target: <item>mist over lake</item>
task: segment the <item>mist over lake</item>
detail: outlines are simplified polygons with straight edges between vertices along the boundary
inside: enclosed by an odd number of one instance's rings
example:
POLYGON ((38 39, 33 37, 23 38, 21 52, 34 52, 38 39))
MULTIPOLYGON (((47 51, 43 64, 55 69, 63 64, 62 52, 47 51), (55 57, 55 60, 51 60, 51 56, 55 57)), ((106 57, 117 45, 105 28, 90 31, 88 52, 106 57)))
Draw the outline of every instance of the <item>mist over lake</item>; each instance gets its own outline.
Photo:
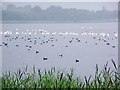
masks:
POLYGON ((110 61, 115 61, 116 65, 118 62, 118 14, 117 3, 76 3, 53 3, 47 2, 47 3, 15 2, 7 3, 3 3, 2 12, 2 31, 0 31, 0 35, 2 38, 2 43, 1 41, 0 46, 2 61, 2 73, 9 71, 12 73, 27 66, 29 69, 34 66, 41 69, 41 71, 54 67, 57 69, 61 69, 65 72, 68 72, 72 67, 75 71, 75 74, 82 77, 87 76, 94 75, 96 68, 97 64, 101 71, 106 63, 111 70, 113 69, 113 63, 110 61))
POLYGON ((93 74, 95 69, 95 65, 98 64, 101 70, 105 63, 109 62, 108 64, 112 69, 112 65, 111 60, 113 59, 117 64, 118 62, 118 45, 117 30, 118 30, 117 26, 117 22, 113 22, 115 23, 42 23, 38 24, 34 23, 18 24, 3 24, 3 32, 4 32, 8 33, 6 31, 12 32, 12 34, 7 35, 3 35, 3 39, 2 56, 3 59, 2 64, 2 68, 3 72, 7 71, 9 70, 13 72, 20 68, 22 68, 26 66, 26 65, 31 66, 36 66, 37 68, 41 68, 42 70, 46 69, 50 69, 52 67, 56 67, 60 69, 65 69, 63 70, 67 71, 71 68, 74 68, 77 75, 83 76, 91 74, 93 74))

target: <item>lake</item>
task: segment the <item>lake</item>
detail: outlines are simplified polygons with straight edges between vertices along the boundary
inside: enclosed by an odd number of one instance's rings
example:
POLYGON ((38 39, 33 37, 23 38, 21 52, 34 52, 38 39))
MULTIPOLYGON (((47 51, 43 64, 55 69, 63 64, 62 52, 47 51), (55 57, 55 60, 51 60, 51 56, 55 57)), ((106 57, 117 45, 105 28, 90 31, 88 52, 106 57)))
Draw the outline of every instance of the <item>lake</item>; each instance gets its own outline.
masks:
POLYGON ((2 31, 0 35, 2 35, 2 42, 0 48, 1 50, 2 48, 2 72, 5 72, 9 70, 13 72, 20 68, 24 68, 27 64, 28 67, 34 66, 37 68, 41 68, 41 70, 48 69, 52 67, 56 67, 56 68, 64 70, 66 73, 70 68, 74 68, 77 76, 89 76, 90 74, 94 74, 96 66, 97 63, 98 65, 101 70, 108 60, 108 66, 112 68, 113 70, 113 66, 111 60, 113 59, 116 63, 117 65, 118 61, 118 40, 117 36, 118 30, 118 26, 117 22, 112 22, 114 23, 39 23, 13 24, 3 24, 2 31))

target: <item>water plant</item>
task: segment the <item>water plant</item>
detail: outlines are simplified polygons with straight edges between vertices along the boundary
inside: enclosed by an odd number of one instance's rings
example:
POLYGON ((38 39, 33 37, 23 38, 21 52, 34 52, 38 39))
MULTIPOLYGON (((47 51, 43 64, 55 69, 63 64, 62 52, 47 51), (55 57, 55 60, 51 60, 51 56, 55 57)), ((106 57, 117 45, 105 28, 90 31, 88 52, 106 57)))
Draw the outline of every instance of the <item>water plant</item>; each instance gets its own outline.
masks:
POLYGON ((70 69, 70 72, 68 73, 62 72, 64 71, 56 70, 56 68, 52 68, 48 70, 44 70, 44 72, 43 73, 40 69, 36 69, 34 66, 31 73, 28 72, 28 68, 27 66, 22 70, 19 69, 18 71, 13 74, 9 71, 3 74, 3 76, 1 78, 2 85, 1 83, 0 87, 1 85, 3 89, 8 88, 12 88, 16 89, 19 88, 23 88, 27 89, 29 88, 33 89, 42 88, 85 88, 90 90, 95 89, 100 89, 102 88, 116 90, 120 89, 120 79, 118 71, 118 67, 119 68, 112 59, 113 67, 114 65, 114 70, 111 70, 109 66, 108 68, 108 62, 105 64, 103 70, 99 70, 99 67, 96 63, 96 70, 94 76, 91 75, 88 77, 85 76, 83 81, 82 78, 78 77, 76 77, 74 73, 74 69, 70 69))

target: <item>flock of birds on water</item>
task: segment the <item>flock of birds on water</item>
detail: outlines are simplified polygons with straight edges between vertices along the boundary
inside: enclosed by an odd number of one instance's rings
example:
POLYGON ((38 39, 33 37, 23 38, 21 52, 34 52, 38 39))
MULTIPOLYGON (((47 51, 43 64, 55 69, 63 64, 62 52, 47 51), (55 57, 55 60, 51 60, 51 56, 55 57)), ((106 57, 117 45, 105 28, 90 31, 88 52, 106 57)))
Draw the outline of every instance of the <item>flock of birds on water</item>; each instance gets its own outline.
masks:
MULTIPOLYGON (((9 48, 9 43, 13 41, 14 39, 15 41, 20 39, 26 42, 28 42, 31 44, 26 44, 25 46, 29 52, 33 47, 33 45, 38 44, 42 45, 41 46, 50 42, 58 42, 59 40, 58 39, 53 36, 55 35, 52 35, 46 40, 43 39, 46 38, 46 35, 37 36, 35 37, 34 35, 34 37, 31 35, 22 35, 18 34, 16 35, 12 35, 6 34, 8 35, 3 35, 3 38, 5 38, 5 41, 2 41, 2 44, 0 46, 2 47, 3 46, 7 48, 8 46, 9 48)), ((98 41, 102 41, 108 46, 110 46, 110 44, 112 48, 116 48, 116 46, 114 45, 111 45, 109 40, 114 40, 119 38, 117 36, 113 38, 110 38, 106 36, 104 36, 104 38, 99 37, 95 36, 92 36, 92 38, 96 40, 97 38, 98 41)), ((75 41, 79 43, 81 43, 81 39, 78 37, 70 37, 72 38, 68 41, 70 44, 74 42, 72 41, 75 41)), ((35 50, 34 54, 35 53, 38 54, 41 52, 39 50, 35 50)), ((50 58, 47 57, 43 57, 43 60, 46 61, 50 58)), ((64 58, 64 56, 61 52, 58 56, 62 58, 63 56, 64 58)), ((66 39, 66 37, 65 36, 60 34, 59 36, 64 38, 62 39, 66 39)), ((78 63, 79 63, 79 59, 75 59, 75 62, 78 63)), ((20 45, 18 44, 16 44, 15 47, 20 47, 20 45)), ((69 48, 69 45, 66 45, 63 47, 68 48, 69 48)), ((88 41, 83 42, 86 44, 89 44, 88 41)), ((54 47, 55 45, 56 44, 52 44, 51 47, 54 47)), ((95 44, 96 45, 98 45, 97 41, 95 44)), ((116 32, 113 33, 116 34, 116 32)))

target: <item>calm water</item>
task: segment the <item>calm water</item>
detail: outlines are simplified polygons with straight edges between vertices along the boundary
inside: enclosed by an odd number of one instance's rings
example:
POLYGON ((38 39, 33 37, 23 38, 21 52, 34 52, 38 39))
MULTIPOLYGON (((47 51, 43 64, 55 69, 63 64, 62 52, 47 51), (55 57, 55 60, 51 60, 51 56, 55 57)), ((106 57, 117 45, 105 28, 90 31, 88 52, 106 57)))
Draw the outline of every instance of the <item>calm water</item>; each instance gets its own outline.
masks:
POLYGON ((3 24, 3 32, 7 31, 11 31, 13 33, 5 38, 6 35, 2 35, 3 37, 3 46, 1 46, 2 50, 2 68, 3 72, 10 70, 14 72, 15 71, 19 68, 22 68, 26 66, 26 65, 31 66, 36 66, 37 68, 41 68, 42 70, 51 68, 52 67, 56 67, 60 69, 62 69, 66 71, 70 69, 70 68, 74 68, 77 75, 82 76, 92 74, 95 70, 95 65, 98 64, 101 70, 103 66, 108 60, 109 64, 108 64, 111 68, 113 67, 111 61, 112 58, 117 64, 118 62, 118 40, 116 36, 114 35, 118 32, 118 28, 117 23, 58 23, 56 24, 44 23, 42 24, 3 24), (95 33, 98 35, 85 35, 86 33, 89 34, 91 33, 95 33), (101 36, 100 33, 110 34, 109 35, 101 36), (67 35, 62 35, 62 33, 66 34, 64 33, 67 32, 71 35, 65 34, 67 35), (44 58, 48 58, 45 61, 44 58), (80 62, 76 62, 77 59, 80 62), (45 31, 43 31, 39 30, 41 29, 45 31), (16 33, 16 32, 20 34, 16 34, 16 33), (71 32, 72 34, 69 33, 71 32))

